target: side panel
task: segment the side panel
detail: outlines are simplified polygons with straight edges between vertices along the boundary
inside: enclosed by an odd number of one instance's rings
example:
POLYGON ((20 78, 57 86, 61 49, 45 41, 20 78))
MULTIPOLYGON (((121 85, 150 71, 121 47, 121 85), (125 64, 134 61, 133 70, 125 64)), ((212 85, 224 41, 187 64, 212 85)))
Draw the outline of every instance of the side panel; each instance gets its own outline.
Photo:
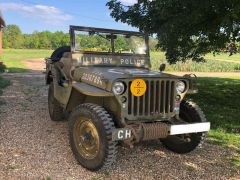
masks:
MULTIPOLYGON (((71 76, 70 74, 73 67, 73 63, 70 57, 69 59, 67 56, 71 56, 72 55, 68 53, 64 53, 64 57, 58 62, 56 62, 53 64, 51 64, 51 59, 47 60, 47 71, 46 78, 47 84, 49 84, 48 79, 49 81, 49 73, 51 73, 52 78, 54 86, 54 96, 65 109, 67 105, 71 94, 72 88, 72 86, 70 85, 66 87, 61 86, 58 82, 57 71, 55 67, 56 66, 57 68, 57 66, 61 67, 62 72, 61 77, 65 79, 66 81, 70 80, 71 76)), ((59 77, 59 74, 58 75, 59 77)))
POLYGON ((71 94, 69 98, 68 105, 67 103, 66 109, 69 113, 70 112, 77 106, 85 102, 86 98, 86 96, 78 91, 74 88, 72 88, 72 90, 71 94))
MULTIPOLYGON (((72 87, 73 86, 64 87, 60 86, 57 81, 57 78, 53 78, 54 88, 54 94, 55 98, 60 102, 58 103, 62 104, 65 108, 67 104, 70 96, 71 95, 72 87)), ((56 77, 56 72, 55 68, 52 68, 52 73, 53 77, 56 77)))

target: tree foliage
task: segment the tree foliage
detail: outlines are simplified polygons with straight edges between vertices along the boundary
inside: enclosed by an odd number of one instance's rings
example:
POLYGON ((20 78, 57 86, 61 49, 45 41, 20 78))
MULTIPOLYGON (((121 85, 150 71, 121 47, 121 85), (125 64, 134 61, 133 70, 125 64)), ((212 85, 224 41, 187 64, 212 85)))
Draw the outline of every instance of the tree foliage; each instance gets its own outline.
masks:
POLYGON ((3 30, 3 48, 13 48, 18 49, 16 48, 36 49, 55 49, 61 46, 70 44, 70 38, 68 33, 66 33, 59 31, 55 32, 45 31, 41 32, 35 31, 31 34, 22 34, 20 28, 16 25, 7 25, 3 30))
MULTIPOLYGON (((22 34, 20 28, 16 25, 8 25, 5 29, 4 27, 3 36, 3 48, 13 48, 17 49, 21 48, 28 49, 55 49, 62 46, 71 44, 70 43, 70 37, 69 33, 65 33, 61 31, 54 32, 46 31, 41 32, 35 31, 31 34, 22 34)), ((77 41, 79 41, 79 44, 83 50, 90 49, 90 48, 95 49, 100 49, 106 51, 108 51, 111 47, 111 43, 107 40, 102 37, 96 35, 94 36, 90 36, 86 34, 87 35, 77 35, 77 41)), ((127 41, 126 38, 120 37, 118 37, 115 44, 115 48, 116 50, 129 48, 130 42, 127 41)), ((156 40, 157 39, 151 38, 150 39, 150 46, 151 50, 155 50, 156 40)))
POLYGON ((138 3, 131 6, 125 6, 117 0, 112 0, 107 3, 107 5, 111 11, 111 16, 117 21, 123 22, 138 28, 142 31, 144 31, 150 34, 156 34, 158 41, 158 47, 165 51, 166 51, 166 57, 170 63, 174 63, 178 61, 186 61, 187 59, 191 59, 195 61, 199 61, 203 60, 202 56, 209 52, 218 52, 223 49, 229 44, 234 44, 239 43, 240 39, 239 31, 240 31, 240 0, 150 0, 138 0, 138 3))
POLYGON ((22 34, 20 28, 16 25, 9 25, 3 29, 3 35, 4 33, 3 40, 3 47, 10 48, 10 47, 12 48, 16 48, 21 46, 22 38, 22 34))

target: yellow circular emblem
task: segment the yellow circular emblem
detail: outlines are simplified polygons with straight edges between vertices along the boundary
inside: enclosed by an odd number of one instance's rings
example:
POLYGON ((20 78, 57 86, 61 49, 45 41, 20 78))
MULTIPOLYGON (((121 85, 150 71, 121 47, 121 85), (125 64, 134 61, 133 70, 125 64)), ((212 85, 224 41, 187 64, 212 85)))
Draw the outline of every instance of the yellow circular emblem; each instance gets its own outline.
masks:
POLYGON ((131 85, 130 89, 132 94, 135 96, 143 96, 145 94, 147 87, 145 81, 141 79, 135 79, 131 84, 131 85))

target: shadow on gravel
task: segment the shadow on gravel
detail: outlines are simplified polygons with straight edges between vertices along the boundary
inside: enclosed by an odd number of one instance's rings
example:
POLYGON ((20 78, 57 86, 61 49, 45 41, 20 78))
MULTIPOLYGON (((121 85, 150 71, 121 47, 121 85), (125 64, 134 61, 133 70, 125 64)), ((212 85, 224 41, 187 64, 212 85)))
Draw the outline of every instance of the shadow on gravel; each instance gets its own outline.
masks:
POLYGON ((31 69, 23 68, 18 68, 12 67, 7 69, 9 73, 23 73, 31 71, 29 70, 31 69))
MULTIPOLYGON (((3 89, 10 85, 10 81, 6 79, 5 79, 1 76, 1 72, 0 74, 0 106, 4 104, 6 102, 1 98, 2 92, 3 94, 3 89)), ((1 114, 1 109, 0 112, 1 114)))

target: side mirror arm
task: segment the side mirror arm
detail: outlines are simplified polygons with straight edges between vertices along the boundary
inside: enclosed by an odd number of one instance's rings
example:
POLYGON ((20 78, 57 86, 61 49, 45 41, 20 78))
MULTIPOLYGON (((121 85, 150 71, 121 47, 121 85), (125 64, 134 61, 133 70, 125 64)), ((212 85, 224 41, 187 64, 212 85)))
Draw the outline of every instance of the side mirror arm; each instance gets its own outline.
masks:
POLYGON ((166 68, 166 64, 161 64, 159 68, 160 72, 163 72, 166 68))

